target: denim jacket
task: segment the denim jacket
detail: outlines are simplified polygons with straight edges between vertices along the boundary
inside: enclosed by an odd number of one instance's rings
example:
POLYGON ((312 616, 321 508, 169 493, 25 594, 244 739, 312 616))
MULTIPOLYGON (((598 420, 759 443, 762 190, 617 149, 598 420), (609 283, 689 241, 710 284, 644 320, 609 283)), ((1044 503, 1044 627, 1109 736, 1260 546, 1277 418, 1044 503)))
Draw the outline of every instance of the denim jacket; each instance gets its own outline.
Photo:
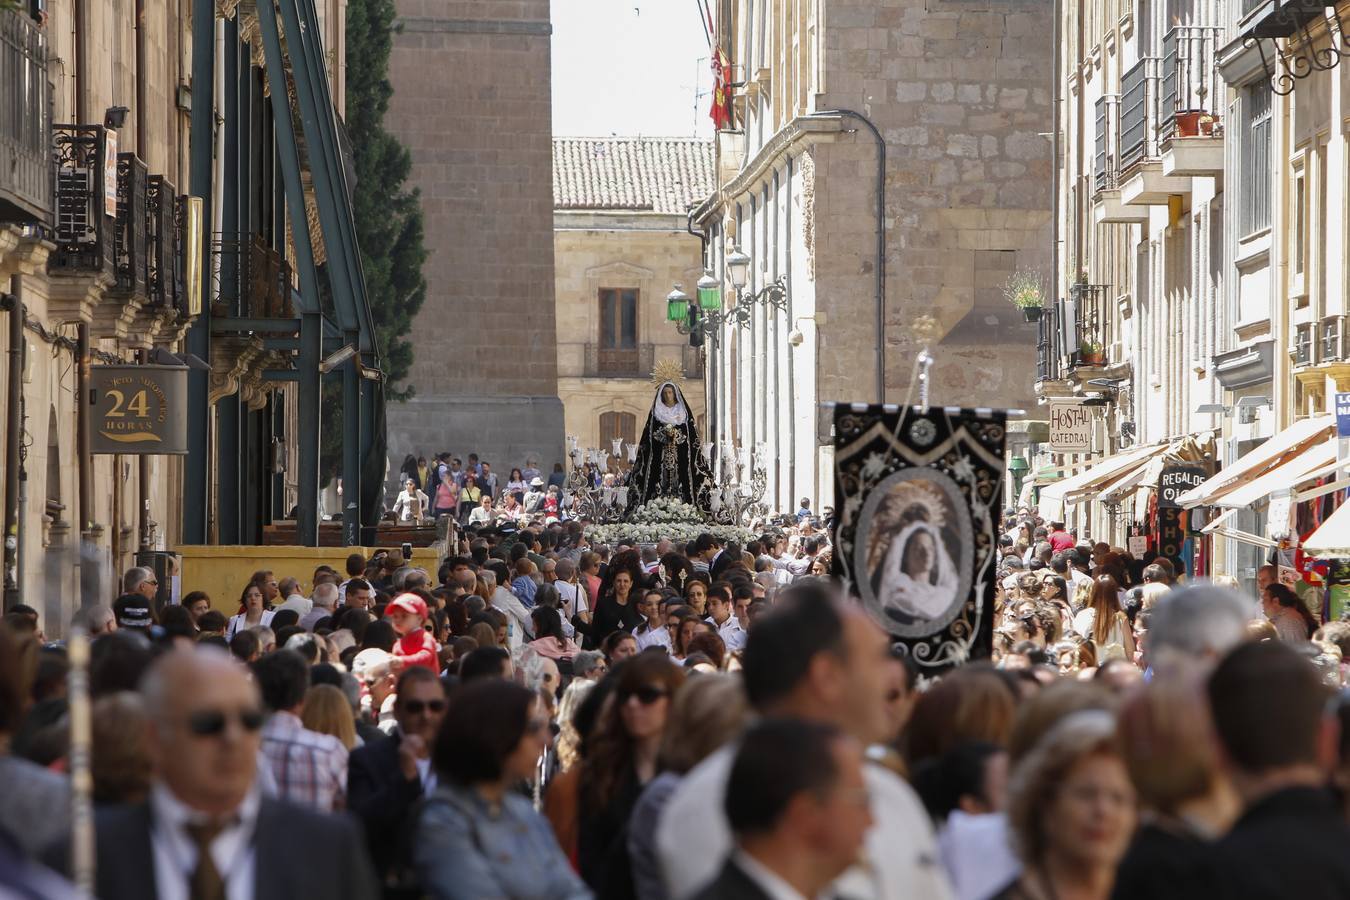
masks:
POLYGON ((535 811, 528 799, 510 792, 496 811, 472 788, 443 784, 427 801, 420 816, 414 850, 414 861, 422 887, 433 900, 585 900, 593 895, 573 870, 559 847, 547 821, 535 811))

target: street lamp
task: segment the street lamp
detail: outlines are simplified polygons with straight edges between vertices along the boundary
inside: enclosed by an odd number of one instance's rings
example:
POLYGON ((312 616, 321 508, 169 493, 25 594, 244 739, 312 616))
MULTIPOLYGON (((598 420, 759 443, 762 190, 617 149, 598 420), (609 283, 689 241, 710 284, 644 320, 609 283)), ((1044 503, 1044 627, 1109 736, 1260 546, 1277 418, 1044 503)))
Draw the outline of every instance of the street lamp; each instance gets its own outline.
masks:
POLYGON ((705 270, 704 274, 697 283, 697 295, 700 308, 704 310, 717 310, 721 307, 720 282, 714 277, 710 271, 705 270))
POLYGON ((680 284, 675 284, 673 289, 667 296, 667 320, 678 324, 684 322, 688 319, 690 297, 684 293, 680 284))
POLYGON ((731 252, 725 256, 725 265, 732 284, 738 293, 746 285, 751 258, 733 245, 731 252))

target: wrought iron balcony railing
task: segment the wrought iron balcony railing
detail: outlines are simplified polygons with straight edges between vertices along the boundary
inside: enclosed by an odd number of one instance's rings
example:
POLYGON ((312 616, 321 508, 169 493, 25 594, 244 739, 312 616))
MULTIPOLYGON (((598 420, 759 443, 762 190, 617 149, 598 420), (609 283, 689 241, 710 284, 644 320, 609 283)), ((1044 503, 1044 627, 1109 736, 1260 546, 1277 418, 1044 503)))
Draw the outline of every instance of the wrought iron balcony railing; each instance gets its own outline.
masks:
POLYGON ((1223 98, 1223 82, 1215 62, 1215 52, 1221 28, 1208 26, 1175 26, 1164 36, 1161 87, 1158 114, 1158 137, 1160 141, 1174 136, 1189 137, 1214 134, 1223 98))
POLYGON ((1294 335, 1293 360, 1295 366, 1306 366, 1315 364, 1316 360, 1314 353, 1313 326, 1310 322, 1296 326, 1294 335))
POLYGON ((1119 167, 1122 172, 1143 161, 1157 156, 1157 107, 1159 92, 1159 59, 1147 56, 1122 75, 1121 84, 1120 114, 1119 167))
POLYGON ((46 31, 30 17, 18 11, 0 9, 0 222, 39 222, 50 226, 53 218, 53 185, 51 171, 52 128, 51 123, 51 84, 47 76, 48 44, 46 31))
POLYGON ((1109 310, 1108 305, 1109 285, 1078 283, 1071 287, 1070 296, 1073 303, 1073 342, 1068 346, 1071 368, 1086 367, 1102 367, 1108 364, 1107 349, 1109 345, 1109 310))
POLYGON ((258 235, 249 233, 214 234, 211 244, 213 264, 218 266, 219 277, 210 300, 219 315, 259 318, 290 318, 294 315, 291 294, 293 286, 292 268, 279 251, 271 247, 258 235))
POLYGON ((1109 365, 1110 329, 1108 298, 1111 289, 1107 285, 1079 283, 1071 286, 1069 297, 1053 304, 1043 314, 1039 322, 1037 374, 1039 381, 1062 381, 1079 368, 1100 368, 1109 365))
POLYGON ((1095 102, 1095 118, 1096 122, 1094 152, 1094 188, 1096 192, 1115 189, 1118 185, 1120 130, 1120 98, 1116 95, 1104 95, 1095 102))
POLYGON ((50 268, 61 270, 100 271, 112 272, 114 268, 114 245, 113 230, 116 195, 109 196, 108 186, 116 184, 115 160, 109 172, 107 132, 101 125, 62 124, 54 126, 56 215, 55 232, 56 251, 49 259, 50 268))
POLYGON ((117 215, 113 225, 116 290, 123 294, 144 296, 147 278, 146 244, 147 240, 146 205, 147 171, 144 163, 132 153, 119 153, 117 160, 117 215))
POLYGON ((630 348, 608 348, 592 343, 586 343, 585 348, 584 377, 636 378, 649 378, 654 365, 655 351, 654 345, 650 343, 639 344, 630 348))
POLYGON ((176 194, 174 185, 164 175, 151 175, 146 186, 147 251, 146 258, 146 292, 151 303, 161 307, 182 309, 184 289, 184 224, 179 214, 181 200, 176 194))
POLYGON ((1322 363, 1344 361, 1347 357, 1345 342, 1346 336, 1345 332, 1346 316, 1331 316, 1322 319, 1319 329, 1318 361, 1322 363))

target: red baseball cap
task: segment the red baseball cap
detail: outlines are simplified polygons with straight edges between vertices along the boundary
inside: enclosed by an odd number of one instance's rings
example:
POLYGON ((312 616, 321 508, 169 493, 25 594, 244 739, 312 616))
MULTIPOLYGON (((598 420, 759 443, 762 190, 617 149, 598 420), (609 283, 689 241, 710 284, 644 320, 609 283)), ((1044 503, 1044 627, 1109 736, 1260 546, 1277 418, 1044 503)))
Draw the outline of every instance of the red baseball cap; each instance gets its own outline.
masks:
POLYGON ((428 609, 424 599, 412 593, 403 593, 390 602, 386 608, 386 612, 391 612, 396 608, 426 619, 428 615, 428 609))

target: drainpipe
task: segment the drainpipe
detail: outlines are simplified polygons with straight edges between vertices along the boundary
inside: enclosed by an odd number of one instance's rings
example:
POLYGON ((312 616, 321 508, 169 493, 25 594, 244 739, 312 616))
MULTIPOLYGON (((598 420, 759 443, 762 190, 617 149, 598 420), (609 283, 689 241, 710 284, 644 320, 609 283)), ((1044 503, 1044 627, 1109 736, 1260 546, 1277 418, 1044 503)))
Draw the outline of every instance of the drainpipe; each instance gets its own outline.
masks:
POLYGON ((846 116, 862 123, 871 133, 877 146, 877 186, 876 233, 875 288, 876 372, 876 403, 884 403, 886 398, 885 385, 886 364, 885 315, 886 232, 885 225, 885 174, 886 156, 885 143, 878 129, 865 115, 849 109, 834 109, 816 112, 814 116, 846 116))
POLYGON ((88 17, 87 0, 74 0, 74 35, 76 76, 75 81, 75 120, 77 124, 91 124, 88 115, 88 103, 86 95, 86 79, 89 73, 87 29, 88 17))
POLYGON ((22 422, 23 330, 22 280, 20 275, 14 273, 11 277, 8 299, 8 357, 7 380, 4 494, 5 508, 4 537, 4 592, 3 607, 6 612, 20 601, 21 586, 17 576, 20 553, 20 521, 21 517, 20 482, 22 422))
MULTIPOLYGON (((78 468, 79 527, 82 542, 89 540, 93 517, 92 500, 93 477, 90 438, 89 403, 90 365, 90 337, 88 324, 82 322, 77 325, 77 367, 76 372, 77 392, 77 412, 76 433, 78 468)), ((84 562, 88 564, 88 558, 84 556, 84 562)))
MULTIPOLYGON (((147 160, 149 143, 147 134, 146 67, 146 37, 144 0, 135 0, 135 21, 136 35, 135 50, 136 72, 135 98, 136 134, 136 154, 143 162, 147 160)), ((145 454, 137 454, 137 516, 138 550, 150 550, 150 457, 145 454)), ((146 364, 149 360, 147 351, 137 351, 137 363, 146 364)))
MULTIPOLYGON (((1061 213, 1060 177, 1061 155, 1060 145, 1062 126, 1063 39, 1062 20, 1064 13, 1064 0, 1055 0, 1053 35, 1054 46, 1053 55, 1053 91, 1051 144, 1052 160, 1052 277, 1055 288, 1052 303, 1056 302, 1061 294, 1061 245, 1063 238, 1060 219, 1061 213)), ((1051 338, 1045 351, 1047 360, 1054 349, 1054 342, 1051 338)), ((1050 325, 1042 326, 1041 333, 1055 324, 1053 314, 1050 325)))

